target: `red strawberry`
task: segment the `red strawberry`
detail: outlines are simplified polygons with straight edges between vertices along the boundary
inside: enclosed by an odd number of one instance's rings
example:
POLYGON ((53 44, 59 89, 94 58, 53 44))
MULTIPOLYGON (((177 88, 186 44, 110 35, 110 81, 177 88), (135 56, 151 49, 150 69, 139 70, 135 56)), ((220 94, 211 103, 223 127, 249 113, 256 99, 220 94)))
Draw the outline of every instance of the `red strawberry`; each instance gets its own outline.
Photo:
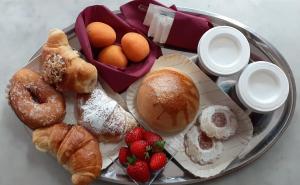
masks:
POLYGON ((139 141, 134 141, 130 146, 130 152, 139 159, 144 160, 148 158, 149 158, 149 151, 151 150, 151 146, 146 141, 142 140, 137 140, 139 141))
POLYGON ((154 153, 151 158, 149 164, 150 170, 152 171, 156 171, 162 168, 166 165, 167 161, 167 158, 165 153, 161 152, 157 153, 154 153))
POLYGON ((128 161, 127 159, 130 155, 131 157, 131 154, 129 148, 125 147, 121 147, 119 151, 119 157, 118 155, 119 159, 119 162, 123 165, 127 165, 128 161))
POLYGON ((133 129, 127 133, 125 137, 125 141, 128 146, 135 141, 140 140, 142 140, 144 131, 146 131, 141 127, 137 127, 133 129))
POLYGON ((149 131, 145 131, 143 135, 144 140, 148 141, 151 146, 154 142, 162 140, 161 136, 160 136, 157 134, 153 132, 149 131))
POLYGON ((145 161, 141 161, 139 160, 133 164, 129 164, 128 168, 127 169, 127 174, 135 180, 139 182, 145 182, 149 181, 150 177, 150 173, 148 165, 145 161))
POLYGON ((145 131, 143 136, 144 140, 146 140, 152 147, 153 152, 159 152, 163 151, 165 143, 165 141, 163 141, 162 137, 157 134, 150 131, 145 131))

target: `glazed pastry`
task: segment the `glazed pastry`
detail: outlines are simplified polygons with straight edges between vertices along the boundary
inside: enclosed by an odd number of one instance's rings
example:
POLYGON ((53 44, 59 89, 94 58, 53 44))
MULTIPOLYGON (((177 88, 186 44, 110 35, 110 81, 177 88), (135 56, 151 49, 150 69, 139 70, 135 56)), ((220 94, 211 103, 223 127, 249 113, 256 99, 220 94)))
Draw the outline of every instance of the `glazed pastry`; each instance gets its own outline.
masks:
POLYGON ((159 131, 171 133, 172 132, 177 132, 183 130, 188 124, 192 122, 197 114, 199 107, 199 95, 198 90, 191 78, 173 68, 162 68, 162 69, 152 72, 145 77, 140 86, 137 93, 136 103, 138 112, 146 123, 153 129, 159 131))
POLYGON ((63 91, 73 91, 77 93, 88 93, 92 91, 95 86, 97 82, 97 72, 96 68, 92 64, 88 63, 79 56, 78 52, 73 50, 69 44, 66 34, 61 30, 55 29, 50 32, 47 41, 43 47, 42 52, 42 63, 41 68, 43 79, 48 83, 55 86, 58 90, 63 91))
POLYGON ((234 135, 238 126, 236 117, 232 111, 226 106, 218 105, 214 105, 208 107, 202 111, 200 118, 199 116, 200 127, 202 131, 206 133, 209 137, 213 137, 217 139, 223 139, 223 140, 227 139, 231 136, 234 135))
POLYGON ((150 52, 150 48, 148 42, 145 38, 145 37, 140 34, 134 32, 131 32, 127 33, 122 37, 121 42, 122 49, 127 57, 127 58, 133 62, 140 62, 144 60, 149 54, 150 52))
POLYGON ((72 183, 75 185, 88 185, 99 176, 102 165, 102 159, 98 143, 94 137, 87 131, 81 126, 77 125, 71 126, 63 123, 59 123, 49 127, 45 128, 38 129, 34 131, 32 136, 32 140, 38 150, 42 152, 48 152, 57 158, 58 162, 72 174, 72 183))
POLYGON ((43 81, 42 77, 38 74, 28 69, 22 69, 15 73, 11 80, 11 86, 9 92, 9 102, 19 119, 32 129, 40 128, 49 126, 54 124, 63 120, 65 115, 65 102, 63 96, 52 87, 43 81))
POLYGON ((92 133, 97 137, 99 142, 117 142, 122 139, 125 133, 126 133, 138 125, 138 124, 132 115, 126 111, 114 100, 107 96, 105 92, 99 88, 95 88, 90 95, 79 95, 78 100, 77 106, 79 123, 92 133))
POLYGON ((219 158, 223 150, 223 144, 219 141, 210 138, 196 126, 194 126, 185 134, 184 139, 185 152, 190 158, 193 162, 203 165, 213 162, 219 158))

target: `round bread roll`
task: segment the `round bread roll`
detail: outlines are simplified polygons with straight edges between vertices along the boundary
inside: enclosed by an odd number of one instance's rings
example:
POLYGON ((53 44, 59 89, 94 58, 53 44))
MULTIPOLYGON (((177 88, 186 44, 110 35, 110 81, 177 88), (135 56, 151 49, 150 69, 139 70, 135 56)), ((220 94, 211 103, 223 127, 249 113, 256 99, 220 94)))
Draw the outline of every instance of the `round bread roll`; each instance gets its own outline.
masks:
POLYGON ((198 90, 190 77, 187 76, 177 70, 173 68, 162 68, 162 69, 152 72, 145 77, 140 86, 138 90, 136 102, 137 104, 137 109, 139 113, 147 124, 153 129, 163 132, 168 133, 172 133, 177 132, 182 130, 194 119, 197 114, 199 107, 199 95, 198 90))

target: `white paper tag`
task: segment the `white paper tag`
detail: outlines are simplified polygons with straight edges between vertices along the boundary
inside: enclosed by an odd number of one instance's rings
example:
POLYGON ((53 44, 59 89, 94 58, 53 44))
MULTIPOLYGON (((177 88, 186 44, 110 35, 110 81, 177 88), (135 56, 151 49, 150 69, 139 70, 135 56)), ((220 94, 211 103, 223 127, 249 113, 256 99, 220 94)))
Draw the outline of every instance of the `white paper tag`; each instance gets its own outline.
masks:
POLYGON ((158 16, 155 15, 155 19, 152 19, 156 21, 154 22, 157 22, 157 27, 155 28, 153 40, 154 42, 158 42, 159 44, 161 36, 163 27, 163 21, 162 23, 163 16, 162 16, 159 14, 157 14, 158 16))
POLYGON ((169 35, 174 19, 175 18, 172 18, 168 16, 164 16, 163 21, 163 27, 161 35, 160 40, 159 42, 163 44, 165 43, 169 35))
POLYGON ((172 26, 175 14, 175 11, 167 8, 156 5, 150 4, 149 5, 143 24, 149 26, 148 35, 149 37, 153 37, 153 41, 156 42, 161 43, 165 43, 168 37, 171 27, 172 26))
POLYGON ((145 16, 143 24, 147 26, 150 26, 151 23, 155 12, 156 10, 154 5, 153 4, 149 4, 149 6, 147 10, 146 16, 145 16))
POLYGON ((163 13, 167 14, 168 13, 171 15, 175 15, 175 11, 172 10, 164 7, 152 4, 149 4, 149 6, 147 10, 146 16, 145 16, 143 24, 147 26, 151 26, 150 25, 155 14, 163 13))
POLYGON ((155 14, 152 20, 151 19, 151 23, 148 31, 148 37, 154 37, 154 36, 156 32, 156 28, 158 27, 158 22, 160 14, 159 16, 159 14, 155 14))

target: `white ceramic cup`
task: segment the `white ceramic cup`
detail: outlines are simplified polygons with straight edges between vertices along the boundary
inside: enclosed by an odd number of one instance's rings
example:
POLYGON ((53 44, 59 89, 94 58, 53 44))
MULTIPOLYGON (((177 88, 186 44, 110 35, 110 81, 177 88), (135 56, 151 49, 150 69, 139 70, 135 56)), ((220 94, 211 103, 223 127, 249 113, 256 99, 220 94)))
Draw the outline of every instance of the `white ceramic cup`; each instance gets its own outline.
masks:
POLYGON ((201 38, 199 42, 197 50, 198 50, 199 64, 209 73, 216 76, 228 76, 236 73, 240 71, 248 64, 250 57, 250 47, 248 41, 244 35, 238 30, 232 27, 226 26, 217 26, 207 31, 201 38))
POLYGON ((269 62, 262 61, 258 61, 250 64, 243 70, 240 76, 236 85, 236 92, 238 97, 242 104, 252 111, 260 113, 265 113, 273 111, 283 105, 287 98, 289 93, 289 83, 287 77, 282 69, 275 65, 269 62))

